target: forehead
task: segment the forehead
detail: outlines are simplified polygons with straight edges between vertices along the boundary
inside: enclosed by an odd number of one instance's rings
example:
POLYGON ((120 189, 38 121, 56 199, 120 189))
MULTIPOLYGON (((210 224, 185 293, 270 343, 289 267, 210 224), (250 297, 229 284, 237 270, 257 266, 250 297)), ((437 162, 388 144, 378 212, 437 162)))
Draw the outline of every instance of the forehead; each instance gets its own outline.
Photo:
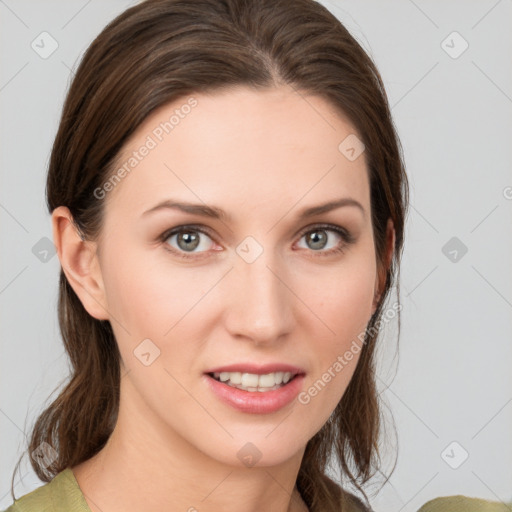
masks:
POLYGON ((195 94, 181 98, 156 110, 140 125, 121 152, 113 173, 124 168, 123 177, 106 195, 111 208, 125 204, 130 206, 130 212, 136 213, 169 196, 196 202, 229 203, 234 207, 257 208, 277 207, 276 201, 289 208, 302 197, 308 196, 304 204, 348 195, 368 205, 369 191, 364 151, 357 159, 349 159, 344 152, 345 141, 357 136, 355 129, 347 118, 324 99, 286 87, 260 90, 238 87, 220 92, 195 94))

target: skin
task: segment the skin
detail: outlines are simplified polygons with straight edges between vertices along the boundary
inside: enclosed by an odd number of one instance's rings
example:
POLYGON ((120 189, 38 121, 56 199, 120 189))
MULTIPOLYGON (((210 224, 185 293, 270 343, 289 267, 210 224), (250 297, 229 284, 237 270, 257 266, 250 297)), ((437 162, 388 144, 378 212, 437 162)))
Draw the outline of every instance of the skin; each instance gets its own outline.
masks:
MULTIPOLYGON (((284 362, 302 367, 306 373, 303 390, 309 389, 365 329, 378 303, 386 273, 378 272, 371 220, 370 190, 364 153, 352 162, 338 150, 339 143, 356 130, 323 98, 299 94, 287 86, 260 91, 242 87, 209 95, 193 94, 199 104, 102 200, 107 201, 101 237, 95 242, 81 240, 72 224, 69 209, 60 206, 52 214, 54 240, 65 274, 90 316, 110 321, 123 359, 119 419, 107 445, 95 456, 72 469, 92 511, 202 511, 235 510, 239 512, 308 510, 294 486, 307 442, 325 423, 346 389, 358 361, 358 353, 306 406, 297 401, 272 414, 242 413, 219 401, 206 384, 203 372, 212 367, 239 362, 284 362), (218 206, 233 217, 224 221, 169 209, 142 216, 143 212, 166 198, 218 206), (189 247, 175 236, 158 240, 166 230, 193 223, 210 229, 211 235, 194 232, 202 241, 192 252, 196 259, 179 258, 189 247), (343 197, 352 197, 363 206, 365 212, 348 205, 298 222, 297 215, 303 208, 343 197), (334 230, 319 231, 328 238, 323 248, 307 235, 320 223, 330 223, 349 230, 356 242, 348 244, 334 230), (246 236, 253 236, 264 252, 250 264, 235 251, 246 236), (147 367, 132 352, 147 337, 160 349, 160 355, 147 367), (250 441, 261 453, 261 459, 252 468, 242 464, 236 453, 250 441), (341 244, 345 251, 321 256, 341 244)), ((186 102, 186 98, 160 108, 144 121, 126 145, 119 162, 141 147, 154 128, 186 102)), ((386 261, 388 266, 394 244, 394 229, 389 220, 386 261)))

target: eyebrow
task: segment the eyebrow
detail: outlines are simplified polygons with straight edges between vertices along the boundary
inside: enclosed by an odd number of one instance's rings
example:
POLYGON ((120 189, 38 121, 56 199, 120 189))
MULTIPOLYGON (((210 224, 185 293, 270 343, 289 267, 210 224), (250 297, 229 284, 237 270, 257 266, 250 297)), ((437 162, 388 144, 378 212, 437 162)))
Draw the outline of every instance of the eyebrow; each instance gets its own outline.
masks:
MULTIPOLYGON (((186 213, 200 216, 209 217, 223 221, 231 221, 233 217, 220 208, 215 206, 209 206, 205 204, 199 204, 184 202, 179 202, 171 199, 167 199, 159 203, 142 214, 144 216, 157 211, 168 209, 174 209, 182 211, 186 213)), ((305 208, 301 210, 297 217, 300 221, 341 207, 350 206, 357 207, 365 217, 365 209, 359 202, 352 198, 347 197, 335 200, 319 205, 305 208)))

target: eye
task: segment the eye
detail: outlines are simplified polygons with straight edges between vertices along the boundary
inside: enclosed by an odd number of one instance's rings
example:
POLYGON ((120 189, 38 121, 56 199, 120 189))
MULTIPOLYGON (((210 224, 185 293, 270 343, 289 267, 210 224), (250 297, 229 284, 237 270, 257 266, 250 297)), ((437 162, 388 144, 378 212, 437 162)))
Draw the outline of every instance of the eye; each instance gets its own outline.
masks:
POLYGON ((213 244, 213 240, 204 229, 193 226, 180 226, 178 227, 166 232, 160 237, 161 241, 166 242, 165 248, 183 258, 197 258, 196 253, 200 253, 207 252, 213 244), (170 245, 174 242, 176 246, 170 245), (197 248, 201 249, 196 251, 197 248))
POLYGON ((320 256, 327 256, 336 253, 343 253, 349 244, 351 244, 356 240, 347 230, 335 225, 324 224, 311 227, 301 233, 301 239, 305 238, 307 244, 306 249, 310 249, 314 252, 318 252, 320 256), (329 238, 334 239, 334 246, 325 250, 326 246, 328 246, 329 238), (334 236, 329 237, 329 233, 334 234, 334 236), (336 237, 338 241, 336 244, 336 237))
MULTIPOLYGON (((214 244, 212 237, 205 228, 193 225, 182 225, 165 232, 159 237, 160 241, 164 242, 164 248, 182 258, 194 258, 207 257, 207 254, 214 244)), ((348 245, 354 243, 355 239, 348 231, 339 226, 327 224, 323 224, 307 228, 301 232, 300 239, 305 238, 307 246, 305 248, 321 257, 344 252, 348 245), (329 249, 329 239, 334 239, 334 246, 329 249)))

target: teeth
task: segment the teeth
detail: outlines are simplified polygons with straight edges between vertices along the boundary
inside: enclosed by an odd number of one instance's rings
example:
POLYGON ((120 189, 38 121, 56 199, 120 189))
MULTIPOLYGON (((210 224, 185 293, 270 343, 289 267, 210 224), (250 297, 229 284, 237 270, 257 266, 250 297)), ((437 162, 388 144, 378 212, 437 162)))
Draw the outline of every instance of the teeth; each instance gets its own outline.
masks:
POLYGON ((231 373, 227 372, 229 376, 229 379, 232 384, 239 385, 242 383, 242 373, 240 372, 235 372, 231 373))
POLYGON ((261 387, 271 387, 278 383, 276 383, 276 381, 275 376, 272 374, 263 374, 265 375, 260 375, 258 381, 258 385, 261 387))
POLYGON ((275 372, 261 375, 248 373, 234 372, 216 372, 213 374, 215 379, 237 388, 252 392, 261 391, 259 392, 277 389, 291 380, 292 376, 292 372, 275 372))
POLYGON ((241 383, 243 387, 258 387, 259 380, 259 376, 255 374, 244 373, 242 376, 242 381, 241 383))

